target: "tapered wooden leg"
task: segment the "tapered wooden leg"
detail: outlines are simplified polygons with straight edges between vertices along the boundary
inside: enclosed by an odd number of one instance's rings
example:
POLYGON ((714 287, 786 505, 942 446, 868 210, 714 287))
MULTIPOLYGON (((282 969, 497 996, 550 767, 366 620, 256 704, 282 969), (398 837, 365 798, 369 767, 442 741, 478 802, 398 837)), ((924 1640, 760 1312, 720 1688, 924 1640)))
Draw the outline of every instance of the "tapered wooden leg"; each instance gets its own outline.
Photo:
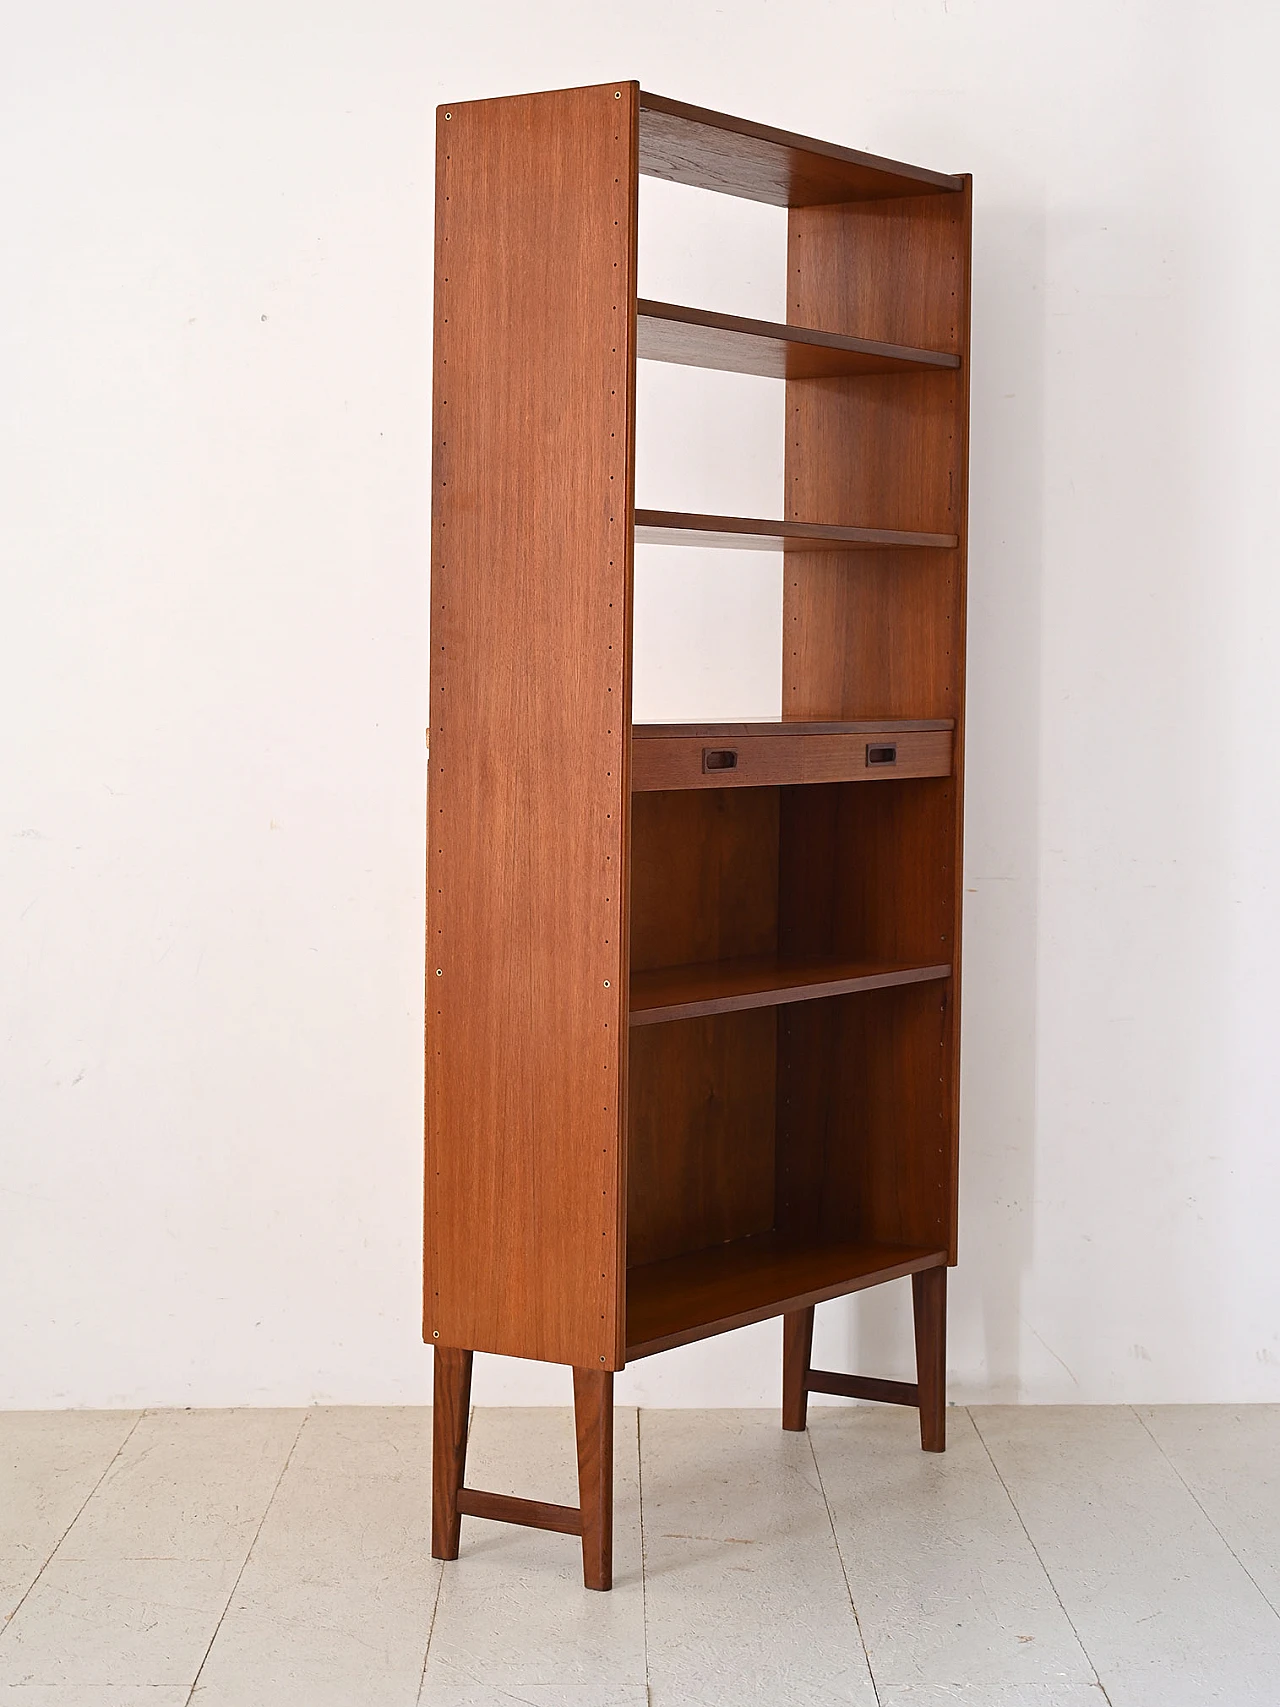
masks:
POLYGON ((947 1268, 940 1266, 913 1273, 912 1278, 921 1445, 924 1451, 941 1452, 945 1449, 946 1308, 947 1268))
POLYGON ((584 1583, 588 1589, 609 1590, 612 1585, 613 1454, 613 1372, 575 1366, 573 1374, 582 1537, 584 1583))
POLYGON ((460 1518, 458 1496, 464 1480, 473 1353, 468 1350, 439 1346, 434 1349, 434 1363, 432 1556, 444 1560, 458 1559, 460 1537, 460 1518))
POLYGON ((807 1424, 807 1378, 810 1366, 815 1309, 810 1308, 785 1313, 783 1319, 783 1379, 782 1426, 784 1430, 804 1431, 807 1424))

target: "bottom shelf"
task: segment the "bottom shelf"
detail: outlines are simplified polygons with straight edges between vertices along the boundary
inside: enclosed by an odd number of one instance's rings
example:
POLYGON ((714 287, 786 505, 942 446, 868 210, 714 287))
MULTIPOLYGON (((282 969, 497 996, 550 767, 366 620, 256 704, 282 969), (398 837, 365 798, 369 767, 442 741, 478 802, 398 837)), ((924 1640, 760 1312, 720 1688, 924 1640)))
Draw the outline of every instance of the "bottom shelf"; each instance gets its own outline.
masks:
POLYGON ((946 1265, 947 1253, 940 1249, 862 1242, 814 1243, 767 1232, 627 1270, 627 1357, 629 1361, 931 1267, 946 1265))

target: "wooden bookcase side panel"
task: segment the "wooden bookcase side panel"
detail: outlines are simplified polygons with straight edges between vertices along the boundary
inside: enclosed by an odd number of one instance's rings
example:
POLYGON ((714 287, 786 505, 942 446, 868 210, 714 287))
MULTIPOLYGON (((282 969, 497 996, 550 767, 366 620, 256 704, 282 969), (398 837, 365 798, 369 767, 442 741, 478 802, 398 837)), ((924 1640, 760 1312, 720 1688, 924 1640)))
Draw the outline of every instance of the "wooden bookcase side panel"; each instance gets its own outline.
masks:
POLYGON ((624 1153, 630 629, 638 114, 636 85, 627 83, 441 108, 438 123, 426 1072, 427 1086, 425 1336, 428 1342, 612 1370, 623 1362, 624 1153))
MULTIPOLYGON (((914 957, 933 938, 954 972, 946 986, 884 994, 857 1010, 845 999, 786 1016, 778 1067, 779 1107, 790 1106, 802 1129, 820 1122, 854 1180, 890 1181, 901 1166, 914 1210, 890 1213, 886 1194, 872 1195, 868 1237, 936 1238, 934 1204, 942 1202, 942 1241, 955 1261, 967 507, 968 361, 971 191, 965 178, 962 193, 804 208, 789 212, 788 319, 849 334, 955 352, 961 365, 953 372, 787 382, 786 499, 788 517, 826 522, 855 512, 870 525, 947 531, 957 536, 956 548, 938 552, 788 553, 784 575, 783 716, 788 720, 929 717, 955 719, 951 776, 891 790, 821 790, 783 810, 783 948, 802 947, 815 932, 875 944, 877 951, 914 957), (886 1049, 895 1057, 894 1092, 868 1098, 856 1125, 838 1123, 809 1102, 808 1079, 829 1055, 854 1086, 882 1070, 870 1052, 886 1049), (812 881, 829 884, 830 910, 824 917, 788 864, 805 846, 812 881), (894 1109, 897 1096, 932 1099, 933 1114, 915 1111, 909 1140, 894 1109), (940 1043, 924 1024, 891 1017, 940 1003, 940 1043), (817 840, 804 842, 806 816, 832 812, 837 816, 817 840), (834 848, 839 875, 822 877, 820 864, 834 848), (821 1031, 839 1024, 839 1040, 821 1031)), ((803 1135, 784 1148, 804 1153, 803 1135)))

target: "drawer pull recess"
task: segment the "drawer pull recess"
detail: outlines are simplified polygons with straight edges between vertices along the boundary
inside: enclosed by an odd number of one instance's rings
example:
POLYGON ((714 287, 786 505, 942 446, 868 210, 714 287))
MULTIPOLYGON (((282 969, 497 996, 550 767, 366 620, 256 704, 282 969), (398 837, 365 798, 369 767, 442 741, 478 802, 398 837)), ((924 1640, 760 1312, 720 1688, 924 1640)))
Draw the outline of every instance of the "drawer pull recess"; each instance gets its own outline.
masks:
POLYGON ((703 773, 736 769, 738 760, 737 749, 725 749, 703 748, 703 773))
POLYGON ((868 744, 866 748, 866 762, 867 766, 884 765, 895 765, 897 760, 897 744, 868 744))

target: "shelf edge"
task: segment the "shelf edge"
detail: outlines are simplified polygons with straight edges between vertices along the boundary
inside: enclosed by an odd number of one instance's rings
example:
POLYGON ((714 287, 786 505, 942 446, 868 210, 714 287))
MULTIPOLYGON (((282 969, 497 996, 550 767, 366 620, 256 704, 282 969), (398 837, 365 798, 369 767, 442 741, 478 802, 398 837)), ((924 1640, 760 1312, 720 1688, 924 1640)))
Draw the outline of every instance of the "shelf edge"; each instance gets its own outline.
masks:
POLYGON ((916 1255, 854 1277, 796 1294, 707 1322, 675 1330, 626 1346, 624 1355, 627 1362, 766 1320, 793 1310, 802 1309, 924 1270, 948 1265, 946 1249, 923 1250, 916 1255))
POLYGON ((905 968, 787 986, 775 986, 756 991, 747 991, 724 996, 700 998, 648 1008, 629 1008, 629 1024, 631 1028, 759 1008, 791 1005, 800 1002, 942 980, 951 977, 952 969, 949 963, 905 968))

